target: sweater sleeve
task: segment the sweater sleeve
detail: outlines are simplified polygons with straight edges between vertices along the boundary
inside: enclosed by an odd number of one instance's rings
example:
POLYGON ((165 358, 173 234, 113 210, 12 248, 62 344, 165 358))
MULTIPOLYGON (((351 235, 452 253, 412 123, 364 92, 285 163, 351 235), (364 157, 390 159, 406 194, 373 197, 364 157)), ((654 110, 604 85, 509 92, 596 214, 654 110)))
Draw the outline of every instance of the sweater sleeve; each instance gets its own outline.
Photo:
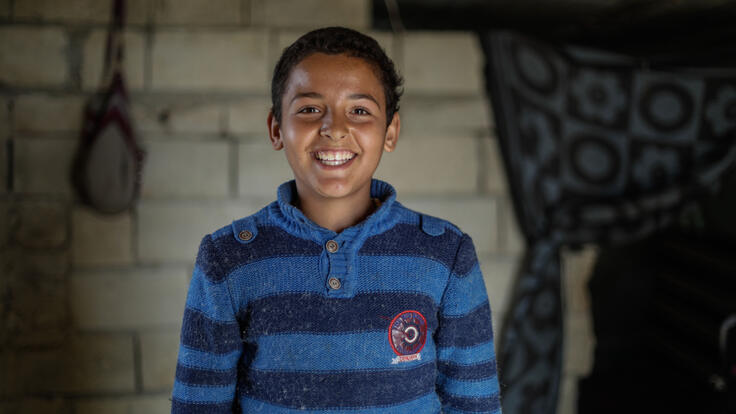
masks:
POLYGON ((183 319, 172 400, 172 413, 232 413, 236 396, 237 366, 242 350, 240 331, 227 282, 215 244, 211 236, 207 235, 202 239, 198 252, 186 302, 183 319))
POLYGON ((439 328, 437 332, 438 372, 436 387, 443 405, 443 413, 501 413, 500 394, 497 375, 490 306, 480 268, 471 238, 464 234, 462 238, 442 301, 439 318, 439 328))

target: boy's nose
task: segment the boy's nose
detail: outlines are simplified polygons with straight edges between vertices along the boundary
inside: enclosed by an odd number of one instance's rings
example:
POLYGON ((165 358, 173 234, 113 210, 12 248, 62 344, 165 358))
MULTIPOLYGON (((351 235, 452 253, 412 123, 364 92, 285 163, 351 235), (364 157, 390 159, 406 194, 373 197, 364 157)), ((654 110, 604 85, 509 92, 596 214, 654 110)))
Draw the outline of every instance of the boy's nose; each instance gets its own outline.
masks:
POLYGON ((348 132, 347 126, 345 122, 338 116, 331 115, 324 118, 323 123, 320 129, 320 135, 321 135, 332 140, 339 140, 347 136, 348 132))

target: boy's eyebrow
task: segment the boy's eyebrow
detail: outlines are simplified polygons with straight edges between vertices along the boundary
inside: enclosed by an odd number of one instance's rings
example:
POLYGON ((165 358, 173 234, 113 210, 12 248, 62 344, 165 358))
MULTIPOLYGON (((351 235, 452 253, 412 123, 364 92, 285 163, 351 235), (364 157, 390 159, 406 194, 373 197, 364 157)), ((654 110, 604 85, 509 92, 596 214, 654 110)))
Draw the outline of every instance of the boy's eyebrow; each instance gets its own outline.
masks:
MULTIPOLYGON (((296 94, 291 100, 291 102, 300 98, 313 98, 318 99, 323 97, 322 95, 316 92, 302 92, 296 94)), ((347 97, 350 99, 355 99, 353 100, 362 99, 367 99, 372 101, 380 108, 381 106, 377 100, 371 95, 367 94, 357 93, 359 94, 352 94, 347 97)))
POLYGON ((373 101, 380 109, 380 105, 376 99, 372 96, 368 94, 353 94, 348 97, 351 99, 367 99, 373 101))
POLYGON ((291 100, 291 102, 300 98, 320 98, 324 97, 320 94, 316 92, 300 92, 302 93, 297 93, 291 100))

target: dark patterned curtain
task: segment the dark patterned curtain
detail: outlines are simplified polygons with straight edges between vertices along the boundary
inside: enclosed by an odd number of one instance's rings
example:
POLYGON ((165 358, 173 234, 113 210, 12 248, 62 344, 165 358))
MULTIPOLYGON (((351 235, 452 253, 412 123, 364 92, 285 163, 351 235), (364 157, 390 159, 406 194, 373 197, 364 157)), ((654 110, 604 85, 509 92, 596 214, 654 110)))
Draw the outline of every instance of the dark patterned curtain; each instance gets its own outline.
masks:
POLYGON ((562 366, 562 306, 559 249, 564 245, 634 241, 668 225, 688 204, 717 189, 722 175, 736 161, 736 70, 730 68, 651 67, 646 61, 594 50, 550 45, 514 33, 494 32, 480 35, 486 59, 486 86, 494 110, 498 135, 518 222, 527 241, 528 249, 515 284, 506 319, 501 329, 499 365, 504 413, 555 413, 562 366))

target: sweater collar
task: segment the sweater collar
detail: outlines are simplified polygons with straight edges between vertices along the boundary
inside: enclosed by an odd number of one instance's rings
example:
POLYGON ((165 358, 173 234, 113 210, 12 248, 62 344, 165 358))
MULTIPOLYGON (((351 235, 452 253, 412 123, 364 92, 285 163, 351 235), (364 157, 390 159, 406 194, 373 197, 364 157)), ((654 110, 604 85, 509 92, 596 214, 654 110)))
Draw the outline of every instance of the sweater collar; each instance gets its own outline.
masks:
POLYGON ((277 201, 270 212, 273 218, 290 233, 317 241, 322 242, 327 239, 351 239, 358 238, 363 239, 371 235, 381 233, 394 225, 397 220, 397 214, 390 213, 394 207, 397 193, 389 183, 372 178, 370 194, 372 198, 378 198, 381 202, 380 207, 365 219, 353 226, 345 229, 340 233, 321 227, 305 216, 302 211, 293 205, 297 197, 296 185, 294 180, 283 183, 277 189, 277 201))

